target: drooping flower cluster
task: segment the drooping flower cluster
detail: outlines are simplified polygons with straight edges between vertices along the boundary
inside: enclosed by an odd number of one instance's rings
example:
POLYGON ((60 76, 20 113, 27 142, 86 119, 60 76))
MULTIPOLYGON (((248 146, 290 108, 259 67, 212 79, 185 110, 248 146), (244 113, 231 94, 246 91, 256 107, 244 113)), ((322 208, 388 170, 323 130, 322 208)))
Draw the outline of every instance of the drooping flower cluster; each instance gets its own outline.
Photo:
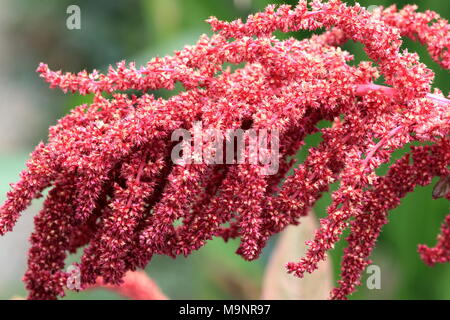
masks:
MULTIPOLYGON (((450 158, 450 103, 438 90, 430 92, 434 73, 420 62, 416 54, 400 50, 402 35, 417 39, 426 45, 433 59, 446 69, 450 68, 449 25, 434 12, 416 13, 413 5, 398 11, 393 7, 369 12, 358 5, 352 7, 335 0, 325 3, 300 1, 297 6, 270 6, 263 12, 250 16, 247 21, 222 22, 212 17, 209 21, 215 34, 211 37, 202 36, 196 45, 186 47, 172 56, 153 59, 141 68, 121 62, 105 74, 81 72, 77 74, 54 72, 42 63, 37 70, 50 85, 64 91, 96 94, 92 104, 79 106, 50 129, 48 142, 39 144, 0 210, 0 234, 11 231, 20 214, 45 188, 50 188, 42 210, 36 217, 25 281, 32 299, 52 299, 63 295, 68 275, 64 270, 66 255, 85 247, 79 266, 83 289, 94 284, 100 276, 105 283, 119 284, 127 272, 147 265, 153 255, 188 255, 214 237, 242 239, 237 252, 248 260, 256 259, 269 238, 291 224, 297 224, 333 182, 340 181, 340 188, 332 194, 332 202, 304 257, 299 262, 287 264, 288 271, 300 277, 306 272, 313 272, 347 228, 351 230, 342 265, 342 277, 331 298, 343 299, 355 290, 388 213, 415 186, 429 184, 436 175, 448 181, 450 158), (206 164, 176 165, 171 160, 171 132, 180 128, 190 130, 196 121, 202 121, 203 127, 217 129, 277 129, 280 133, 279 172, 271 176, 260 174, 261 166, 256 164, 212 165, 206 164), (310 150, 307 159, 296 167, 292 176, 284 177, 295 162, 291 159, 303 144, 305 136, 321 131, 323 142, 310 150), (376 63, 362 62, 356 66, 349 64, 353 57, 339 47, 350 39, 363 43, 367 55, 376 63), (325 27, 325 33, 300 41, 292 38, 282 41, 272 36, 273 31, 313 30, 325 27), (387 175, 377 176, 374 169, 390 161, 391 153, 412 142, 420 142, 409 153, 391 165, 387 175), (168 99, 156 98, 148 91, 164 88, 171 90, 180 82, 186 90, 168 99), (331 126, 319 130, 317 124, 323 120, 331 121, 331 126), (244 66, 233 71, 224 67, 225 63, 244 66), (381 74, 387 86, 374 84, 381 74), (131 89, 140 91, 139 95, 126 94, 131 89)), ((447 217, 436 248, 420 247, 421 256, 429 264, 450 261, 450 221, 447 217)), ((444 197, 450 198, 447 187, 444 197)))

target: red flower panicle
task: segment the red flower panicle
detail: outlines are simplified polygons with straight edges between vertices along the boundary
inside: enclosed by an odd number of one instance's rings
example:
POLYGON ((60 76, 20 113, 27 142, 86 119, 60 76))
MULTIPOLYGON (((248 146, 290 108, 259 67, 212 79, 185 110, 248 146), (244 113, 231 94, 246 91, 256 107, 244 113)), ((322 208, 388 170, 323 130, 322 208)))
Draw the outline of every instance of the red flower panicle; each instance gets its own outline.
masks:
MULTIPOLYGON (((242 239, 237 252, 248 260, 257 258, 268 239, 291 224, 297 224, 333 182, 340 181, 340 188, 332 194, 332 202, 304 258, 287 265, 288 271, 300 277, 315 270, 346 229, 351 229, 342 264, 342 277, 331 298, 344 299, 355 290, 388 214, 414 186, 430 184, 434 176, 448 181, 450 158, 450 102, 437 89, 430 92, 434 73, 420 62, 417 54, 399 50, 404 35, 425 44, 432 58, 447 70, 450 66, 449 24, 434 12, 417 13, 415 7, 377 9, 370 12, 358 5, 348 6, 336 0, 324 3, 300 1, 297 6, 270 6, 263 12, 250 16, 247 21, 222 22, 213 17, 208 21, 216 33, 212 37, 202 36, 196 45, 186 47, 172 56, 153 59, 141 68, 121 62, 105 74, 81 72, 77 74, 54 72, 42 63, 37 70, 51 87, 82 94, 95 93, 94 103, 76 108, 50 129, 48 142, 37 147, 19 181, 13 185, 0 212, 0 235, 11 231, 21 212, 47 188, 51 188, 41 211, 36 218, 25 281, 32 299, 53 299, 64 294, 68 274, 63 270, 66 256, 85 246, 80 263, 82 289, 94 285, 99 278, 113 286, 121 284, 127 272, 145 267, 154 254, 188 255, 214 237, 242 239), (279 131, 279 171, 274 175, 262 175, 260 164, 174 164, 170 157, 173 146, 170 133, 179 128, 191 130, 197 120, 207 129, 275 129, 279 131), (308 158, 285 179, 286 174, 293 165, 292 159, 306 137, 319 131, 324 139, 319 146, 310 149, 308 158), (362 43, 368 56, 374 61, 351 66, 352 55, 340 48, 348 39, 362 43), (327 32, 301 41, 292 38, 282 41, 272 36, 273 31, 313 30, 325 27, 327 32), (420 143, 393 165, 385 176, 376 176, 375 169, 389 161, 393 152, 412 142, 420 143), (184 86, 184 91, 166 100, 155 97, 147 91, 164 88, 172 90, 178 81, 184 86), (245 65, 235 71, 222 67, 225 63, 245 65), (333 125, 320 130, 316 125, 324 119, 333 125), (381 74, 387 86, 373 84, 381 74), (140 91, 140 95, 125 94, 130 89, 140 91), (113 94, 111 98, 104 98, 103 93, 113 94)), ((420 254, 427 265, 450 261, 450 217, 446 218, 435 249, 420 245, 420 254)), ((439 196, 449 198, 448 186, 443 193, 439 196)))

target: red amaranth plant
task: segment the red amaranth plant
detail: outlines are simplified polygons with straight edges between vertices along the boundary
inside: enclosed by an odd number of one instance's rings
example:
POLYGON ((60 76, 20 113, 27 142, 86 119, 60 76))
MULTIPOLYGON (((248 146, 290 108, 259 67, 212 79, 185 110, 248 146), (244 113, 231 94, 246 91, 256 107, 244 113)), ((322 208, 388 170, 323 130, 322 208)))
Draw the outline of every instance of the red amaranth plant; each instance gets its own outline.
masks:
MULTIPOLYGON (((339 284, 330 294, 333 299, 345 299, 358 284, 389 211, 399 205, 400 200, 417 185, 427 185, 437 176, 448 182, 450 157, 450 121, 449 102, 438 89, 430 92, 434 73, 420 62, 417 54, 399 50, 404 35, 425 44, 432 58, 445 69, 450 68, 449 25, 434 12, 417 13, 414 5, 399 11, 394 7, 369 12, 358 5, 348 6, 336 0, 325 3, 300 1, 297 6, 270 6, 263 12, 250 16, 247 21, 222 22, 213 17, 209 21, 215 34, 211 37, 202 36, 196 45, 187 47, 171 56, 153 59, 141 68, 121 62, 106 74, 81 72, 77 74, 54 72, 42 63, 37 70, 51 86, 82 94, 95 93, 93 104, 79 106, 50 129, 48 142, 37 147, 0 211, 0 234, 11 231, 21 212, 47 188, 51 188, 41 211, 36 218, 25 281, 31 299, 52 299, 63 295, 68 275, 63 269, 66 255, 86 245, 80 264, 82 289, 95 284, 98 278, 112 285, 120 284, 126 272, 146 267, 153 255, 188 255, 214 237, 242 239, 237 252, 248 260, 256 259, 269 238, 291 224, 297 224, 333 182, 340 181, 340 188, 332 194, 332 202, 304 257, 299 262, 287 264, 288 271, 300 277, 315 270, 346 229, 350 228, 339 284), (175 165, 170 159, 172 131, 181 128, 190 130, 195 121, 202 121, 204 128, 225 129, 277 129, 280 133, 280 170, 275 176, 260 175, 261 166, 256 164, 214 165, 203 164, 175 165), (293 164, 292 158, 304 142, 305 137, 319 131, 324 139, 318 147, 310 148, 308 158, 296 167, 292 175, 283 179, 293 164), (350 39, 362 43, 367 54, 376 64, 365 61, 356 66, 348 64, 354 57, 339 47, 350 39), (325 33, 301 41, 291 38, 281 41, 271 35, 275 31, 313 30, 325 27, 325 33), (385 176, 377 176, 375 169, 390 161, 391 153, 412 142, 421 143, 392 165, 385 176), (155 97, 147 91, 163 88, 172 90, 178 81, 185 87, 184 91, 166 100, 155 97), (332 121, 332 127, 320 129, 315 125, 322 120, 332 121), (233 71, 223 67, 224 63, 245 65, 233 71), (380 75, 384 76, 386 86, 373 84, 380 75), (123 92, 131 89, 140 91, 141 95, 130 95, 123 92), (104 98, 103 93, 113 94, 111 98, 104 98)), ((420 254, 428 265, 450 261, 450 215, 445 221, 436 248, 419 247, 420 254)), ((449 188, 441 186, 436 196, 450 198, 449 188)))

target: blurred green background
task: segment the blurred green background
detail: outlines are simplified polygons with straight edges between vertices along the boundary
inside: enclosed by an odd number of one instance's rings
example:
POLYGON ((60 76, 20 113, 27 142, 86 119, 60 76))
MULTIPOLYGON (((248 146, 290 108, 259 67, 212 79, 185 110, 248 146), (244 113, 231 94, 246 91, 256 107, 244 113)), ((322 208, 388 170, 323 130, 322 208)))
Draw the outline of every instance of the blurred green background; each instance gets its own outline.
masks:
MULTIPOLYGON (((2 113, 0 121, 0 197, 3 201, 9 183, 16 180, 28 154, 39 141, 46 139, 47 128, 76 105, 90 101, 90 96, 66 95, 49 88, 34 72, 39 62, 47 62, 52 69, 76 72, 82 69, 98 69, 104 71, 109 65, 124 59, 143 64, 153 56, 170 54, 174 50, 195 42, 203 32, 210 34, 209 26, 203 21, 213 14, 221 19, 232 20, 261 10, 270 3, 297 3, 295 1, 253 0, 160 0, 99 1, 51 0, 40 1, 22 0, 0 0, 0 106, 2 113), (66 25, 66 7, 76 3, 81 9, 81 30, 67 30, 66 25)), ((450 299, 450 265, 441 265, 431 268, 424 265, 416 252, 417 243, 433 245, 441 223, 449 208, 446 200, 432 200, 431 192, 434 182, 430 187, 419 188, 402 201, 402 205, 392 212, 389 224, 385 227, 373 257, 374 263, 382 268, 382 290, 368 290, 364 284, 351 299, 450 299)), ((249 263, 234 254, 237 242, 224 243, 220 240, 211 241, 206 247, 188 258, 171 259, 157 256, 146 269, 170 298, 201 299, 258 298, 265 266, 276 239, 272 239, 260 260, 249 263)), ((8 299, 14 295, 26 295, 20 279, 25 269, 27 244, 27 239, 32 229, 32 217, 41 204, 38 200, 26 213, 14 232, 0 239, 0 299, 8 299)), ((436 72, 435 86, 447 93, 450 87, 448 72, 439 69, 420 45, 407 40, 404 46, 420 54, 422 60, 436 72)), ((448 19, 450 12, 448 1, 439 0, 415 1, 421 11, 432 9, 448 19)), ((112 293, 99 290, 76 294, 69 293, 68 299, 88 299, 121 298, 112 293)), ((347 43, 344 48, 354 54, 356 62, 366 58, 359 44, 347 43)), ((363 6, 376 5, 388 6, 395 3, 400 7, 413 1, 362 1, 363 6)), ((331 254, 336 276, 338 275, 343 242, 331 254)), ((322 216, 331 198, 327 194, 315 208, 317 216, 322 216)), ((302 32, 285 35, 277 33, 279 37, 293 36, 301 38, 308 35, 302 32)), ((316 145, 321 137, 313 136, 308 139, 308 145, 316 145)), ((301 161, 308 152, 302 149, 298 156, 301 161)), ((405 151, 398 151, 397 157, 405 151)))

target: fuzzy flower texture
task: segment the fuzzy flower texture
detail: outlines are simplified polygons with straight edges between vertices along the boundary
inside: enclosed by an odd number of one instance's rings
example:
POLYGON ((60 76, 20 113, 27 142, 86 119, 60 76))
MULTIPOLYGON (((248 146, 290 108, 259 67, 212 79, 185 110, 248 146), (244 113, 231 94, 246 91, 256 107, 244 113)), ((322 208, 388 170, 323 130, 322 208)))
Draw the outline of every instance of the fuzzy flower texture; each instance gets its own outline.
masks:
MULTIPOLYGON (((288 272, 300 277, 315 270, 346 229, 350 230, 342 263, 341 277, 331 295, 331 299, 345 299, 358 285, 388 214, 415 187, 430 184, 435 177, 440 177, 432 196, 450 199, 450 102, 438 89, 430 88, 435 74, 420 61, 418 55, 401 49, 402 37, 408 37, 424 45, 433 59, 444 69, 450 69, 450 25, 431 10, 420 14, 415 6, 380 8, 369 11, 359 5, 349 6, 338 0, 302 2, 295 6, 271 6, 243 21, 222 22, 215 18, 208 19, 214 33, 211 37, 203 35, 195 45, 186 47, 170 56, 154 58, 141 68, 121 62, 105 74, 83 71, 76 74, 55 72, 42 63, 37 70, 46 82, 64 91, 95 95, 92 104, 78 106, 49 130, 48 142, 38 145, 0 210, 0 235, 11 231, 21 212, 45 190, 49 189, 42 209, 35 219, 27 270, 24 279, 31 299, 54 299, 65 294, 68 273, 64 270, 66 256, 82 247, 84 251, 78 265, 81 275, 81 290, 94 285, 98 278, 111 285, 121 284, 126 273, 146 266, 154 255, 187 256, 216 236, 225 239, 240 238, 239 255, 248 260, 256 259, 269 238, 289 225, 297 225, 334 182, 340 187, 332 193, 332 201, 303 258, 286 265, 288 272), (204 128, 220 129, 276 129, 279 133, 279 171, 274 175, 261 175, 262 165, 245 163, 176 165, 171 160, 171 133, 177 129, 191 130, 195 121, 201 121, 204 128), (307 136, 319 132, 323 138, 320 144, 308 150, 309 155, 303 163, 294 166, 295 156, 307 136), (348 39, 361 43, 372 62, 351 63, 354 56, 340 48, 348 39), (316 30, 324 27, 324 32, 303 40, 291 38, 280 40, 273 36, 274 31, 316 30), (157 98, 150 92, 159 89, 172 90, 180 82, 185 89, 167 99, 157 98), (395 161, 391 159, 393 151, 407 148, 407 154, 395 161), (380 177, 375 170, 388 163, 389 171, 380 177), (382 75, 385 85, 374 84, 382 75), (323 129, 319 122, 332 124, 323 129), (293 166, 293 175, 286 175, 293 166)), ((450 261, 450 214, 444 222, 435 247, 419 246, 419 253, 427 265, 450 261)))

